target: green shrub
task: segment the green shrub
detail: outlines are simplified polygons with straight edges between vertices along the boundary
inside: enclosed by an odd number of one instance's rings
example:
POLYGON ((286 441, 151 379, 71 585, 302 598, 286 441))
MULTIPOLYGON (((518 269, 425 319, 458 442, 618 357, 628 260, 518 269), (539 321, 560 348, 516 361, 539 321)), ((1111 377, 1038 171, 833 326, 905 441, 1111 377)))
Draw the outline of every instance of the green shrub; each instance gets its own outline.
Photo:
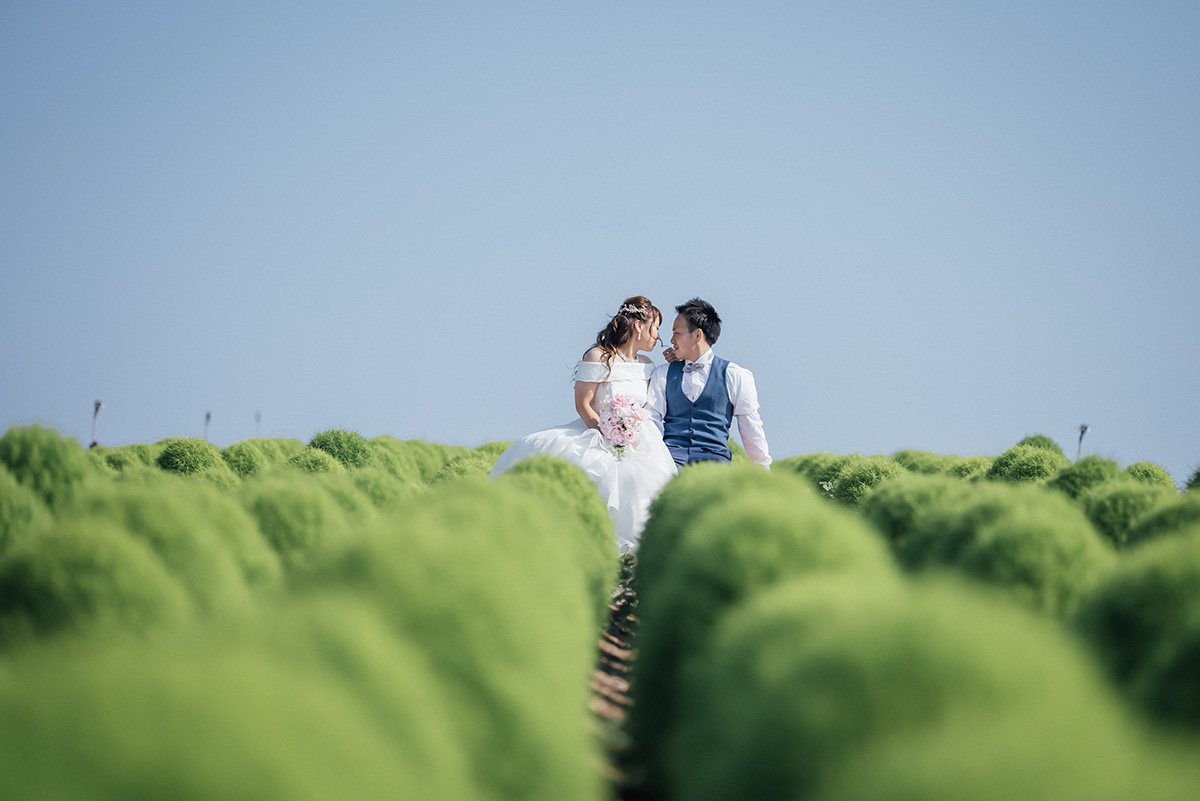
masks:
POLYGON ((899 546, 908 534, 918 516, 927 509, 947 496, 959 497, 970 493, 973 487, 960 479, 942 475, 927 475, 918 472, 894 477, 878 484, 863 499, 858 508, 860 515, 883 533, 894 546, 899 546))
POLYGON ((645 593, 653 593, 658 579, 668 573, 679 541, 697 517, 711 506, 718 506, 750 489, 782 486, 807 488, 784 471, 765 471, 756 466, 729 465, 712 462, 689 466, 667 484, 651 506, 650 515, 639 542, 637 561, 636 580, 641 600, 645 600, 645 593))
POLYGON ((512 443, 511 441, 492 441, 479 445, 472 449, 475 452, 488 457, 494 462, 512 443))
POLYGON ((0 556, 8 548, 23 539, 30 530, 48 521, 50 516, 45 506, 32 489, 18 482, 4 466, 0 463, 0 556))
POLYGON ((222 458, 220 450, 207 441, 196 438, 169 438, 159 443, 161 447, 155 462, 162 470, 185 476, 200 478, 221 489, 229 490, 235 488, 239 483, 239 479, 222 458))
POLYGON ((772 471, 787 474, 792 474, 798 476, 814 488, 819 490, 821 481, 832 477, 831 472, 837 464, 847 457, 839 455, 819 452, 804 455, 789 457, 772 463, 772 471))
POLYGON ((951 567, 976 580, 1002 590, 1008 596, 1033 609, 1064 617, 1073 614, 1079 603, 1114 564, 1113 550, 1099 537, 1080 509, 1062 496, 1039 488, 1002 485, 973 487, 969 494, 945 495, 919 515, 897 551, 903 563, 911 568, 951 567))
POLYGON ((83 498, 70 510, 71 516, 77 517, 82 529, 91 521, 109 521, 132 537, 146 544, 158 555, 164 565, 189 593, 197 608, 205 612, 245 608, 250 600, 242 571, 227 546, 223 535, 207 520, 201 507, 191 499, 191 487, 186 485, 150 488, 131 486, 111 487, 83 498))
POLYGON ((172 577, 161 560, 147 544, 133 539, 114 524, 69 518, 34 537, 16 544, 0 557, 0 649, 34 636, 48 636, 65 631, 112 625, 141 632, 164 623, 177 622, 190 614, 193 608, 183 587, 172 577))
POLYGON ((343 606, 270 618, 270 625, 255 626, 251 636, 220 629, 145 643, 125 642, 115 647, 89 641, 68 654, 55 651, 30 656, 13 667, 15 683, 0 687, 0 796, 35 801, 94 798, 275 799, 392 798, 459 799, 470 801, 484 797, 465 778, 467 771, 445 712, 438 681, 415 648, 393 637, 362 607, 343 606))
POLYGON ((92 449, 101 452, 108 465, 119 473, 131 468, 150 467, 156 467, 155 457, 149 445, 142 443, 136 443, 115 448, 100 448, 92 449))
POLYGON ((241 478, 245 479, 258 473, 268 464, 268 460, 258 446, 250 440, 234 443, 221 450, 221 457, 233 472, 241 478))
POLYGON ((29 488, 52 510, 60 509, 72 500, 93 471, 88 458, 75 440, 61 437, 56 431, 35 425, 27 427, 10 427, 0 441, 0 462, 18 482, 29 488))
POLYGON ((268 464, 282 464, 303 450, 305 446, 301 441, 291 438, 255 438, 244 441, 255 446, 263 456, 268 464))
POLYGON ((341 472, 346 469, 341 462, 324 450, 312 447, 306 447, 288 460, 287 464, 309 473, 330 473, 341 472))
POLYGON ((371 464, 373 455, 367 440, 357 433, 339 429, 330 429, 316 433, 308 443, 309 447, 324 451, 335 458, 344 466, 348 468, 362 467, 371 464))
POLYGON ((841 798, 841 793, 824 794, 833 782, 846 781, 843 793, 861 798, 924 799, 922 793, 894 794, 884 778, 879 796, 856 794, 854 767, 875 749, 936 736, 958 748, 950 753, 905 752, 924 769, 954 773, 974 763, 987 762, 989 779, 1007 792, 990 791, 989 798, 1057 797, 1021 793, 1025 780, 1054 782, 1061 761, 1100 777, 1085 786, 1120 781, 1116 799, 1136 788, 1141 775, 1124 775, 1136 738, 1087 659, 1061 632, 1003 604, 990 603, 957 586, 904 586, 821 577, 788 582, 737 609, 719 623, 707 661, 696 662, 684 680, 681 722, 669 740, 670 797, 699 801, 724 801, 728 799, 841 798), (1034 777, 1022 762, 1008 763, 985 748, 998 737, 1007 744, 1024 744, 1033 755, 1034 777), (1037 759, 1045 748, 1064 759, 1037 759))
POLYGON ((990 479, 1011 482, 1035 482, 1048 480, 1070 464, 1060 452, 1030 444, 1019 444, 1008 450, 995 459, 986 476, 990 479))
POLYGON ((907 472, 905 468, 888 457, 880 456, 863 456, 853 455, 842 461, 833 479, 827 482, 829 493, 833 499, 846 506, 856 507, 865 495, 879 483, 907 472))
POLYGON ((1195 531, 1200 532, 1200 496, 1185 494, 1178 498, 1166 500, 1162 505, 1154 507, 1147 513, 1137 518, 1126 535, 1126 546, 1133 546, 1163 536, 1195 531))
POLYGON ((488 454, 476 452, 470 452, 446 462, 428 482, 432 486, 467 479, 482 479, 487 478, 495 464, 495 460, 488 454))
POLYGON ((324 551, 339 548, 350 540, 351 534, 345 512, 323 487, 317 478, 301 472, 290 472, 285 474, 267 475, 253 479, 245 484, 240 493, 240 501, 254 519, 267 542, 274 548, 286 570, 293 571, 307 567, 324 551))
POLYGON ((1190 491, 1200 486, 1200 468, 1197 468, 1192 474, 1188 480, 1185 488, 1190 491))
MULTIPOLYGON (((714 624, 731 609, 766 588, 793 577, 826 574, 865 575, 875 582, 894 581, 894 568, 883 542, 867 527, 847 513, 821 502, 808 489, 790 482, 762 482, 710 505, 686 523, 676 541, 667 570, 654 576, 639 575, 637 658, 634 669, 629 730, 637 754, 645 762, 649 786, 659 788, 662 772, 662 747, 680 715, 677 687, 691 663, 704 661, 714 624)), ((699 467, 688 467, 679 480, 699 467)))
POLYGON ((1194 797, 1199 775, 1186 756, 1117 719, 1108 700, 1097 697, 1103 708, 1082 710, 1085 717, 1046 714, 1019 704, 993 715, 957 715, 938 726, 879 739, 852 751, 816 797, 821 801, 1005 801, 1034 798, 1058 801, 1125 801, 1132 798, 1181 801, 1194 797))
POLYGON ((968 481, 975 481, 986 478, 994 463, 995 459, 985 456, 966 457, 966 458, 948 468, 947 474, 968 481))
POLYGON ((564 511, 578 519, 579 525, 566 527, 583 535, 579 540, 567 540, 577 554, 576 558, 586 575, 586 580, 596 606, 598 623, 607 620, 618 563, 616 540, 612 521, 596 487, 580 468, 562 459, 541 455, 519 461, 499 477, 501 482, 522 488, 549 503, 561 506, 564 511))
POLYGON ((160 442, 161 448, 155 462, 161 469, 183 475, 192 475, 224 466, 220 451, 210 443, 200 438, 169 438, 160 442))
POLYGON ((477 783, 493 788, 492 799, 548 799, 597 798, 600 788, 594 765, 596 744, 587 726, 588 681, 594 667, 596 632, 592 602, 570 541, 587 536, 569 515, 504 482, 451 482, 408 503, 402 515, 383 521, 324 565, 318 585, 370 593, 392 624, 426 654, 436 674, 443 678, 452 707, 446 714, 455 727, 477 783))
POLYGON ((1117 478, 1120 474, 1119 466, 1114 460, 1106 459, 1093 455, 1089 455, 1064 468, 1052 479, 1048 482, 1048 486, 1064 493, 1071 498, 1078 498, 1089 489, 1100 484, 1117 478))
POLYGON ((416 440, 398 440, 386 435, 380 435, 369 440, 369 444, 384 468, 401 479, 418 484, 431 481, 448 461, 467 455, 472 450, 459 446, 448 446, 416 440))
POLYGON ((1160 485, 1124 478, 1096 485, 1082 494, 1079 499, 1088 517, 1096 528, 1119 548, 1127 546, 1129 533, 1136 521, 1156 508, 1175 499, 1177 493, 1160 485))
POLYGON ((1051 438, 1045 435, 1038 434, 1028 435, 1021 440, 1017 445, 1026 445, 1047 450, 1060 456, 1064 456, 1061 446, 1051 438))
POLYGON ((347 472, 347 475, 358 489, 366 496, 377 509, 384 511, 394 510, 406 499, 412 497, 419 489, 420 485, 406 482, 398 478, 381 467, 368 466, 347 472))
POLYGON ((1113 574, 1097 588, 1078 614, 1077 624, 1115 680, 1127 689, 1144 708, 1159 717, 1200 729, 1200 673, 1194 670, 1197 645, 1200 641, 1200 535, 1169 537, 1150 542, 1126 554, 1113 574))
POLYGON ((964 461, 963 457, 954 455, 943 455, 920 450, 906 449, 895 452, 891 458, 896 462, 911 472, 929 475, 935 475, 947 473, 952 467, 960 464, 964 461))
POLYGON ((1168 471, 1153 462, 1145 461, 1137 461, 1125 467, 1124 473, 1137 480, 1153 484, 1157 484, 1178 492, 1176 484, 1168 471))

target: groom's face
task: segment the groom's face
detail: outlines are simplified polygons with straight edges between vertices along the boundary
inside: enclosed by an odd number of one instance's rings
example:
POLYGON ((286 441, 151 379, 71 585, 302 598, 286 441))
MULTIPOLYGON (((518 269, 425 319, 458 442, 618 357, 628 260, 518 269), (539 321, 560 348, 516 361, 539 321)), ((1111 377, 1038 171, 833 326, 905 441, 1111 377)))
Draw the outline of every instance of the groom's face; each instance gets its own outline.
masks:
POLYGON ((671 343, 677 358, 689 361, 695 361, 701 354, 700 341, 702 337, 702 330, 689 331, 688 324, 681 315, 676 317, 672 328, 671 343))

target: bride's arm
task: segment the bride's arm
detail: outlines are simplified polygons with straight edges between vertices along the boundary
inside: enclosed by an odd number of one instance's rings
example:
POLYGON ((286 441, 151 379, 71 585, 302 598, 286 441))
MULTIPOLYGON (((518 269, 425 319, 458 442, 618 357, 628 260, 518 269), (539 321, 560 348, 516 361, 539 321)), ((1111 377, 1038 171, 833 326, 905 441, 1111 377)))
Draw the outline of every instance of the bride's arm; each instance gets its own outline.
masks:
POLYGON ((599 429, 599 416, 591 405, 599 386, 599 383, 576 381, 575 386, 575 405, 577 412, 587 427, 594 429, 599 429))
MULTIPOLYGON (((596 382, 576 380, 575 385, 575 405, 578 415, 588 428, 599 429, 599 415, 593 408, 592 404, 600 384, 596 382)), ((598 363, 602 361, 604 353, 600 348, 592 348, 585 353, 583 362, 598 363)))

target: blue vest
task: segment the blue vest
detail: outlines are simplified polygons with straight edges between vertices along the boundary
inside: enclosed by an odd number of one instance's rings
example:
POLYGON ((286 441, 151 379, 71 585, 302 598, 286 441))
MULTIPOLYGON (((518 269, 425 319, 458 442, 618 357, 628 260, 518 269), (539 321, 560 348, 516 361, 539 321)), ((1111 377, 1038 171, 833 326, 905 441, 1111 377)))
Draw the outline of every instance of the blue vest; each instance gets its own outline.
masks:
POLYGON ((705 386, 695 402, 688 399, 682 388, 683 368, 684 364, 682 360, 669 364, 666 382, 666 400, 667 410, 663 422, 664 441, 676 463, 682 465, 697 461, 714 460, 731 461, 731 452, 727 445, 734 409, 728 395, 726 380, 728 361, 714 356, 705 386))

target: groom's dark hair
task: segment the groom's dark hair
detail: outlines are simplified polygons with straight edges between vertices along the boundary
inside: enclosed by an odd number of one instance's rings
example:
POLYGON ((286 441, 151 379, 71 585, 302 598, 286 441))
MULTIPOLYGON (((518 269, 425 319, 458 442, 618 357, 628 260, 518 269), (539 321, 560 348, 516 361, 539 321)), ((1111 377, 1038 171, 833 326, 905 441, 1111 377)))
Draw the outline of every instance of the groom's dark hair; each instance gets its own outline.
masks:
POLYGON ((691 333, 700 328, 710 346, 716 343, 721 331, 721 320, 713 306, 700 298, 693 298, 685 303, 675 307, 676 311, 686 322, 691 333))

